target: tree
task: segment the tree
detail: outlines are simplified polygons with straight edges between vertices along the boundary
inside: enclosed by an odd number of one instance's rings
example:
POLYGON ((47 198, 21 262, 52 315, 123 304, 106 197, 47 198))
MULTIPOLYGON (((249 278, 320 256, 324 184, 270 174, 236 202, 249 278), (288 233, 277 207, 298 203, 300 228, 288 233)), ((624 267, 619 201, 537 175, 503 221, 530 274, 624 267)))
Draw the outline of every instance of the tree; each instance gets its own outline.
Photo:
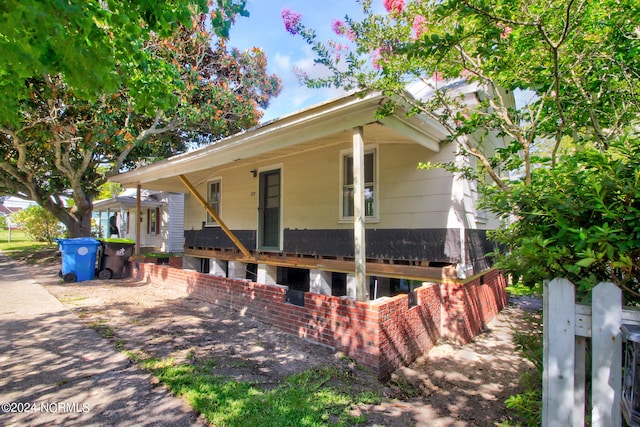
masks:
MULTIPOLYGON (((29 79, 46 75, 63 75, 67 85, 74 90, 77 97, 84 100, 92 100, 104 93, 116 93, 122 86, 136 87, 141 90, 150 82, 139 78, 148 59, 143 49, 144 43, 155 35, 166 39, 181 25, 189 25, 194 14, 207 13, 210 1, 204 0, 170 0, 159 2, 144 0, 91 0, 56 2, 46 2, 35 0, 4 0, 0 6, 0 48, 3 54, 0 60, 0 117, 15 124, 22 121, 21 102, 30 98, 31 90, 26 83, 29 79)), ((216 2, 217 8, 212 18, 212 26, 217 35, 225 37, 236 14, 248 15, 244 8, 247 0, 221 0, 216 2)), ((139 99, 150 108, 158 104, 158 99, 139 99)))
MULTIPOLYGON (((70 237, 91 236, 92 203, 105 179, 121 170, 182 152, 198 133, 203 141, 209 142, 257 124, 271 97, 279 93, 280 79, 266 74, 266 57, 260 49, 244 52, 226 48, 225 39, 215 35, 225 33, 234 16, 241 10, 233 1, 219 0, 219 7, 208 15, 192 14, 186 23, 182 12, 191 11, 187 2, 173 2, 176 10, 160 8, 180 22, 157 16, 142 7, 128 12, 137 14, 135 22, 147 31, 134 41, 126 29, 115 26, 122 18, 112 17, 110 11, 118 2, 108 4, 109 12, 98 7, 88 8, 100 30, 104 27, 117 40, 108 59, 110 66, 96 64, 95 73, 105 73, 105 85, 85 87, 68 74, 61 58, 55 65, 61 66, 57 73, 35 73, 22 80, 26 96, 15 95, 18 117, 9 114, 0 116, 0 149, 4 160, 0 161, 0 193, 22 195, 35 201, 51 212, 67 227, 70 237), (71 209, 64 201, 64 195, 72 198, 71 209)), ((21 50, 18 42, 12 49, 21 50)))
MULTIPOLYGON (((290 33, 301 35, 317 54, 316 62, 327 70, 327 77, 313 78, 300 74, 301 81, 310 86, 331 86, 368 91, 382 91, 393 99, 378 112, 387 115, 401 104, 408 105, 409 114, 422 114, 438 120, 449 132, 449 140, 458 142, 462 149, 461 156, 474 157, 480 166, 476 168, 461 168, 459 162, 422 166, 442 167, 482 183, 487 175, 491 183, 482 187, 486 194, 485 206, 505 219, 515 215, 519 229, 518 237, 501 235, 517 257, 541 230, 526 222, 531 204, 537 204, 538 212, 553 215, 552 203, 546 204, 550 187, 565 184, 568 177, 585 170, 585 160, 608 166, 626 145, 626 167, 634 165, 636 143, 640 108, 640 27, 637 18, 640 14, 640 4, 632 0, 591 2, 578 0, 524 1, 464 0, 426 1, 383 0, 384 13, 375 13, 371 0, 361 0, 364 18, 358 21, 347 17, 333 22, 333 28, 341 41, 318 42, 314 31, 304 26, 300 15, 288 10, 283 11, 284 26, 290 33), (456 82, 476 84, 481 95, 477 103, 469 103, 456 92, 456 82), (530 103, 519 109, 509 103, 504 93, 521 90, 534 94, 530 103), (407 84, 417 81, 430 88, 434 96, 416 100, 406 95, 407 84), (505 148, 489 151, 483 147, 483 136, 491 133, 506 137, 510 142, 505 148)), ((636 262, 635 251, 640 242, 637 229, 630 240, 616 249, 602 247, 597 254, 575 249, 573 237, 560 234, 553 242, 554 250, 573 251, 574 255, 546 264, 541 261, 550 258, 549 247, 537 245, 536 269, 519 269, 531 279, 547 278, 562 271, 570 271, 587 288, 597 280, 611 280, 614 264, 636 262), (603 266, 595 273, 594 257, 603 266)), ((585 203, 578 211, 581 215, 565 219, 615 228, 610 217, 592 215, 587 207, 601 196, 583 186, 574 186, 575 199, 585 203)), ((598 169, 591 166, 582 178, 594 184, 612 175, 590 175, 598 169)), ((631 175, 618 175, 614 183, 622 191, 634 182, 631 175)), ((638 290, 638 280, 616 280, 620 286, 638 290)), ((518 259, 512 258, 509 266, 515 269, 518 259)), ((520 266, 533 265, 531 257, 520 266)), ((626 197, 626 203, 636 204, 635 199, 626 197)), ((576 222, 565 226, 580 229, 576 222)))
POLYGON ((30 238, 36 241, 41 241, 46 242, 50 245, 53 244, 54 239, 62 236, 64 232, 64 228, 59 222, 55 216, 40 206, 33 205, 12 214, 11 219, 12 223, 20 224, 20 226, 30 238))

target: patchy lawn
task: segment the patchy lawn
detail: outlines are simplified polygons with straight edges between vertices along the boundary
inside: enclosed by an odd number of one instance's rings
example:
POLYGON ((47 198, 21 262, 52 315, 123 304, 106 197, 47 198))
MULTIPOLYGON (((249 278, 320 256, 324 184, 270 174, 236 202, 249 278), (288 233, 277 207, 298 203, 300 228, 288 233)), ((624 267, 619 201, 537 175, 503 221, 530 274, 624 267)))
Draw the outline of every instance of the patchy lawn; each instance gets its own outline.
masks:
POLYGON ((210 422, 216 425, 247 425, 258 419, 264 425, 312 425, 396 425, 473 426, 517 425, 504 402, 510 395, 520 392, 519 375, 532 368, 531 364, 518 355, 512 341, 513 328, 528 328, 523 310, 514 306, 507 307, 472 343, 463 346, 443 342, 409 367, 400 369, 389 383, 381 384, 369 370, 329 348, 296 337, 244 316, 241 311, 232 311, 195 299, 185 298, 170 290, 131 279, 117 280, 95 280, 66 284, 56 277, 61 263, 43 255, 40 268, 28 270, 46 289, 133 360, 154 374, 156 379, 184 398, 210 422))

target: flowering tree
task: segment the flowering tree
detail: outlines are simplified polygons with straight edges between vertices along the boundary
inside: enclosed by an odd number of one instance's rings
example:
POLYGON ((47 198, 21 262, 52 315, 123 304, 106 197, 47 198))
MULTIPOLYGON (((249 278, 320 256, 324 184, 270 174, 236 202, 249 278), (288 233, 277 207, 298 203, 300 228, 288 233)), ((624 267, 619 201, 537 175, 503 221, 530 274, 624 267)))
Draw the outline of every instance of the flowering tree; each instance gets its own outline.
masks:
POLYGON ((279 93, 280 79, 266 73, 266 57, 260 49, 243 52, 227 48, 225 36, 236 14, 243 13, 244 1, 218 0, 205 15, 207 2, 180 0, 155 3, 140 1, 81 2, 77 1, 45 3, 28 0, 15 5, 18 15, 10 28, 0 19, 0 44, 6 54, 0 61, 0 75, 11 77, 15 88, 0 95, 8 98, 7 104, 0 106, 0 194, 18 195, 32 199, 50 212, 67 227, 70 237, 91 236, 92 203, 108 177, 124 169, 184 151, 186 144, 203 135, 202 142, 209 142, 257 124, 270 99, 279 93), (51 33, 69 36, 69 45, 51 45, 51 33), (41 49, 37 58, 16 65, 29 47, 34 51, 41 49), (28 47, 16 34, 35 37, 28 47), (91 43, 97 43, 101 49, 93 50, 91 43))
MULTIPOLYGON (((439 121, 448 131, 450 140, 459 142, 461 156, 476 158, 479 168, 460 167, 460 162, 425 166, 440 166, 482 183, 487 175, 492 184, 484 186, 486 207, 505 218, 515 214, 520 221, 505 234, 515 256, 505 265, 533 281, 555 275, 568 276, 588 288, 595 280, 611 280, 628 289, 638 290, 640 231, 627 228, 622 216, 607 217, 589 214, 588 205, 600 204, 608 210, 615 201, 579 186, 559 192, 537 191, 550 185, 538 179, 545 170, 545 179, 559 182, 584 166, 584 162, 567 162, 578 153, 606 153, 615 144, 618 158, 624 154, 626 165, 637 163, 640 152, 637 133, 640 108, 640 23, 640 4, 633 0, 605 0, 598 2, 571 0, 490 1, 486 0, 384 0, 374 5, 371 0, 360 0, 365 18, 357 21, 347 16, 332 23, 337 40, 326 42, 318 41, 315 32, 304 25, 302 17, 293 11, 282 11, 286 30, 303 38, 317 52, 316 63, 327 71, 326 77, 312 78, 300 72, 300 79, 310 87, 332 86, 363 91, 381 91, 392 99, 378 112, 387 115, 403 103, 410 106, 408 114, 422 114, 439 121), (582 225, 575 226, 577 218, 559 218, 555 206, 568 200, 581 205, 582 225), (479 101, 471 104, 458 96, 456 81, 478 86, 479 101), (433 95, 423 100, 407 96, 406 86, 417 81, 430 88, 433 95), (510 141, 505 148, 487 152, 482 138, 492 133, 510 141), (516 108, 505 94, 516 91, 531 94, 528 104, 516 108), (612 233, 634 237, 607 246, 612 233), (527 215, 532 207, 521 196, 526 192, 529 202, 536 204, 536 215, 527 215), (532 251, 520 251, 526 244, 532 251), (576 241, 586 242, 576 247, 576 241)), ((624 198, 628 205, 637 206, 635 195, 624 198)), ((602 165, 611 157, 599 157, 602 165)), ((584 156, 591 161, 596 161, 593 155, 584 156)), ((592 174, 589 181, 598 182, 592 174)))

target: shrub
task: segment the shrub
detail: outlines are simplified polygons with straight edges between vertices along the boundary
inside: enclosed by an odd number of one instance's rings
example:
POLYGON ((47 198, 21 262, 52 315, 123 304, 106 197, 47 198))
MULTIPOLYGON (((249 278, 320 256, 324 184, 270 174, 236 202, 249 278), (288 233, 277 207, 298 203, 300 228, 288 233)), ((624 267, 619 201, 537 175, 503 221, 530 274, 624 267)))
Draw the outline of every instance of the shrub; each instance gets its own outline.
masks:
POLYGON ((55 238, 62 237, 64 233, 64 227, 55 216, 40 206, 30 206, 25 209, 12 214, 11 221, 20 225, 24 232, 32 239, 38 241, 44 241, 52 245, 55 238))

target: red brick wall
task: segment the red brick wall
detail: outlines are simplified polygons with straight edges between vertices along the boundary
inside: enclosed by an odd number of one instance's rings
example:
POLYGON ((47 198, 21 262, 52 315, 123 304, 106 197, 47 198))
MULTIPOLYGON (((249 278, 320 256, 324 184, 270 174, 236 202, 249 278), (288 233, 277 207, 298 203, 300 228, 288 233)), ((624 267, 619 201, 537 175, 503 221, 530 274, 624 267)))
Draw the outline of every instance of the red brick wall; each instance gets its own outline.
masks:
POLYGON ((494 270, 482 277, 465 284, 426 284, 415 290, 417 304, 411 308, 406 294, 370 302, 357 302, 347 298, 305 293, 305 307, 285 303, 286 286, 266 285, 244 280, 223 278, 185 270, 147 263, 138 265, 137 277, 181 292, 188 296, 211 302, 272 325, 292 334, 330 346, 377 371, 380 378, 385 379, 397 368, 408 364, 431 349, 442 335, 465 341, 471 339, 506 303, 504 278, 494 270))
POLYGON ((449 283, 441 285, 442 305, 443 316, 441 326, 442 336, 454 339, 461 343, 468 342, 481 331, 484 326, 507 304, 506 279, 498 270, 490 270, 485 274, 464 284, 453 284, 449 283))
POLYGON ((399 367, 408 365, 421 355, 429 351, 440 337, 441 306, 440 301, 440 292, 438 284, 425 284, 415 290, 417 305, 410 307, 407 295, 399 295, 378 304, 380 317, 379 327, 380 341, 380 352, 379 371, 384 377, 399 367))

